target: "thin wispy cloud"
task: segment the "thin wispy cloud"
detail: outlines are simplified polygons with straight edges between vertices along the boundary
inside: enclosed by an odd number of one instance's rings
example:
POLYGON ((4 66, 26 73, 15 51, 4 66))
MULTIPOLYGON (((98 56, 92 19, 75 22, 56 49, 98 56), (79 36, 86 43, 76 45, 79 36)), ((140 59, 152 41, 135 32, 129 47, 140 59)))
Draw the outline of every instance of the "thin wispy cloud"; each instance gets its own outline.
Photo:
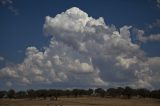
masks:
POLYGON ((11 11, 14 15, 18 15, 19 14, 18 9, 13 6, 14 2, 11 0, 0 0, 1 7, 2 6, 6 8, 11 11))
POLYGON ((156 0, 157 6, 159 9, 160 7, 160 0, 156 0))
POLYGON ((3 61, 4 59, 4 57, 0 56, 0 61, 3 61))

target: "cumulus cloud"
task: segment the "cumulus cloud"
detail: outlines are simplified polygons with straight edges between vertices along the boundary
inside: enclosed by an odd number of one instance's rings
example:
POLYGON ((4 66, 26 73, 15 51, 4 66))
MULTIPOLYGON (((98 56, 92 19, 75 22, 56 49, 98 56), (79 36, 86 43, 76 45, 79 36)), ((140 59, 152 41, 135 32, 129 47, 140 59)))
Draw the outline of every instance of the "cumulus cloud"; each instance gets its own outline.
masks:
POLYGON ((152 88, 156 84, 157 84, 154 78, 154 70, 152 62, 159 62, 159 58, 154 59, 146 57, 144 52, 140 49, 139 45, 135 44, 131 42, 130 34, 130 30, 131 26, 124 26, 117 30, 113 25, 110 26, 105 23, 102 17, 95 19, 76 7, 73 7, 59 14, 54 17, 47 16, 44 25, 44 31, 46 35, 51 36, 51 38, 49 46, 44 48, 46 49, 42 52, 35 47, 28 47, 26 50, 26 56, 23 62, 19 64, 12 66, 6 66, 0 70, 0 79, 7 78, 6 81, 10 80, 17 84, 26 84, 24 85, 33 84, 53 84, 57 83, 67 85, 71 87, 84 86, 82 87, 104 86, 102 87, 113 86, 127 86, 125 85, 136 87, 147 87, 152 88))
POLYGON ((160 35, 159 31, 160 25, 160 19, 156 19, 155 21, 150 24, 147 24, 147 26, 145 30, 141 29, 135 28, 132 29, 133 34, 136 35, 137 40, 143 43, 150 41, 149 42, 153 41, 151 42, 156 41, 160 41, 160 35), (146 34, 147 33, 149 34, 146 34))
POLYGON ((115 65, 120 66, 121 66, 125 68, 126 69, 130 68, 130 66, 137 63, 138 61, 137 62, 137 57, 136 56, 132 58, 126 58, 122 56, 117 56, 118 63, 115 65))
POLYGON ((151 29, 156 28, 160 28, 160 19, 156 19, 156 21, 151 24, 150 24, 147 26, 151 29))
POLYGON ((137 38, 140 42, 154 41, 160 41, 160 34, 159 33, 155 34, 150 34, 149 36, 145 35, 145 31, 143 30, 138 29, 134 29, 134 32, 137 38))

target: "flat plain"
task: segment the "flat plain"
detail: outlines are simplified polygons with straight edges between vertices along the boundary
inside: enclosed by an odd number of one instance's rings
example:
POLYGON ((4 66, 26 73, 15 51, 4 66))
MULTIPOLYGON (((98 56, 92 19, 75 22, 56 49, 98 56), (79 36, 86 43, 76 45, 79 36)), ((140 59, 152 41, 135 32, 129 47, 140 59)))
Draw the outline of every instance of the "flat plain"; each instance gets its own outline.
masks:
POLYGON ((76 97, 78 98, 71 97, 67 98, 65 97, 61 97, 60 99, 59 97, 57 101, 55 101, 47 99, 29 99, 0 99, 0 106, 160 106, 160 99, 143 98, 124 99, 116 98, 108 98, 92 97, 76 97))

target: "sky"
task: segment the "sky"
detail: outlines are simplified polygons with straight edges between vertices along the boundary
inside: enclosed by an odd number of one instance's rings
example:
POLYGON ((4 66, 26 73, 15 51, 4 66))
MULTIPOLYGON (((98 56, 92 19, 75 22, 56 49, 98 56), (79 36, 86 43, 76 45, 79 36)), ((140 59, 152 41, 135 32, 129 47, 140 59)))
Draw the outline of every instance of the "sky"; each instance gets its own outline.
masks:
POLYGON ((83 0, 9 0, 0 0, 0 77, 0 89, 24 89, 59 88, 90 88, 101 87, 105 88, 122 86, 120 87, 129 86, 136 88, 141 88, 156 89, 160 88, 160 43, 160 0, 83 0))

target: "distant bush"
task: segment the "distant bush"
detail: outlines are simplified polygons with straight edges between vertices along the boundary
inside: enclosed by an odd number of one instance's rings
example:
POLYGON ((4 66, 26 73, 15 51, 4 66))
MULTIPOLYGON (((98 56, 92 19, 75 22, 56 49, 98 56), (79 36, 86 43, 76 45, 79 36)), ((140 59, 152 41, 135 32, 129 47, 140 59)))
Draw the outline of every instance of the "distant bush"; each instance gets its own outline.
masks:
POLYGON ((56 100, 61 96, 65 96, 69 97, 71 96, 75 97, 82 96, 92 96, 109 97, 107 96, 114 97, 124 97, 129 99, 135 96, 137 97, 148 98, 156 98, 160 99, 160 90, 155 90, 151 91, 147 89, 144 88, 134 89, 130 87, 124 87, 126 88, 119 87, 117 88, 110 88, 106 90, 102 88, 92 89, 74 89, 70 90, 52 89, 43 89, 35 90, 31 89, 26 91, 16 91, 12 89, 8 91, 0 91, 0 98, 30 98, 32 99, 37 98, 41 98, 45 99, 49 97, 50 98, 54 98, 54 100, 56 100))

